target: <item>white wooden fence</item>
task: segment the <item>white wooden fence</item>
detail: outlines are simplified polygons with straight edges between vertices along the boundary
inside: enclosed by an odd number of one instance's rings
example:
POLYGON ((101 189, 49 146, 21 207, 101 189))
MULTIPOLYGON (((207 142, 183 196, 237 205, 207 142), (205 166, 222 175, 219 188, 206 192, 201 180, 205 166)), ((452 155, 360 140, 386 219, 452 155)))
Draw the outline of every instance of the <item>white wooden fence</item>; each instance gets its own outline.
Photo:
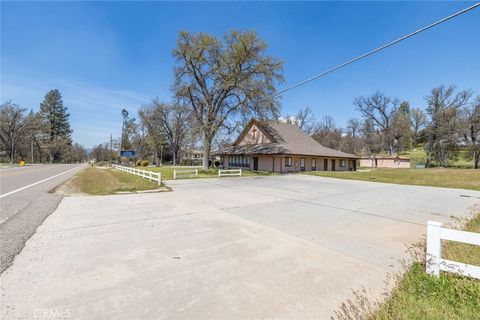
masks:
POLYGON ((219 169, 218 172, 218 176, 219 178, 225 176, 242 176, 242 169, 219 169))
POLYGON ((174 170, 173 177, 175 179, 179 178, 182 176, 190 176, 195 175, 193 176, 198 176, 198 169, 182 169, 180 170, 174 170))
POLYGON ((442 252, 442 240, 448 240, 480 246, 480 233, 462 231, 458 230, 443 228, 441 223, 432 221, 429 221, 427 227, 427 246, 426 269, 427 273, 439 276, 440 271, 444 271, 451 272, 480 279, 480 266, 476 266, 444 259, 441 258, 442 252))
POLYGON ((112 164, 112 167, 119 170, 139 176, 152 181, 156 181, 159 187, 161 184, 161 173, 138 169, 136 168, 123 166, 112 164))

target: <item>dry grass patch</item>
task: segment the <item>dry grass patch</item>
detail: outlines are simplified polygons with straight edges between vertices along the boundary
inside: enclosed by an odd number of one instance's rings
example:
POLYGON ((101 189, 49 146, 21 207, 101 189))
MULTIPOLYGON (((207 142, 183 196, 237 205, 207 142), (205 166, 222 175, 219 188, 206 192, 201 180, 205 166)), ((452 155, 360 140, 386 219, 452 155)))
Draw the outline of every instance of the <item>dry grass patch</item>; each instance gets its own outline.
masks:
POLYGON ((106 195, 121 192, 132 192, 148 190, 153 190, 158 188, 157 183, 134 175, 110 168, 86 168, 71 179, 65 186, 72 192, 75 193, 94 195, 106 195))

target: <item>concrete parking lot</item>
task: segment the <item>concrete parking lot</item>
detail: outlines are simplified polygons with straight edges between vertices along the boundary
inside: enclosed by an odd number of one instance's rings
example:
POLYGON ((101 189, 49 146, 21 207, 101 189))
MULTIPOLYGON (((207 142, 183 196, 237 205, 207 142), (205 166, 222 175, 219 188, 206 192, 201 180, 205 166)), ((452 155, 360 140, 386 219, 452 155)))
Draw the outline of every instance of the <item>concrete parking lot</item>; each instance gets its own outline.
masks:
POLYGON ((427 220, 448 222, 465 214, 467 208, 480 202, 480 192, 463 190, 384 184, 296 175, 266 177, 184 180, 169 182, 175 192, 111 196, 65 198, 27 243, 10 268, 1 275, 1 316, 6 319, 33 318, 40 314, 55 314, 76 319, 161 319, 165 318, 186 319, 305 318, 328 319, 344 300, 351 297, 352 289, 365 288, 375 298, 383 289, 386 273, 398 267, 398 259, 405 258, 405 244, 421 240, 427 220))

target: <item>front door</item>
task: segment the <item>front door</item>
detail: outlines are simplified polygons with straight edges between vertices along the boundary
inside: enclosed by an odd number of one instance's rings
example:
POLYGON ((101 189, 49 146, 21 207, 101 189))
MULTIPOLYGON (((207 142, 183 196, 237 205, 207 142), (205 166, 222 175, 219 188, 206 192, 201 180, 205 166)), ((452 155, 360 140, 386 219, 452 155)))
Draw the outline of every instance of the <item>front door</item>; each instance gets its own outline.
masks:
POLYGON ((332 171, 335 171, 335 159, 332 159, 331 161, 332 171))
POLYGON ((326 159, 324 159, 324 171, 328 171, 328 160, 326 159))
POLYGON ((258 157, 253 157, 253 170, 256 171, 258 170, 258 157))
POLYGON ((305 158, 301 158, 300 161, 300 171, 305 171, 305 158))

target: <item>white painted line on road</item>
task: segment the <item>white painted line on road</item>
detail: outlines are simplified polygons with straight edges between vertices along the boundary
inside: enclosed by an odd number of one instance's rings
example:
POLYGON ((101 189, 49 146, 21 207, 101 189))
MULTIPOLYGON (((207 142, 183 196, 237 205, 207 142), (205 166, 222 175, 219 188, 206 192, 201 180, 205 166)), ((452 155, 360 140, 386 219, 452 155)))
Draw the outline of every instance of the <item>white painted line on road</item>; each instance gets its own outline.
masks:
POLYGON ((26 189, 39 184, 43 183, 47 181, 55 178, 70 172, 78 169, 82 167, 83 166, 79 166, 61 173, 55 175, 50 177, 36 182, 26 186, 20 188, 9 192, 5 194, 0 195, 0 199, 15 193, 26 189))

